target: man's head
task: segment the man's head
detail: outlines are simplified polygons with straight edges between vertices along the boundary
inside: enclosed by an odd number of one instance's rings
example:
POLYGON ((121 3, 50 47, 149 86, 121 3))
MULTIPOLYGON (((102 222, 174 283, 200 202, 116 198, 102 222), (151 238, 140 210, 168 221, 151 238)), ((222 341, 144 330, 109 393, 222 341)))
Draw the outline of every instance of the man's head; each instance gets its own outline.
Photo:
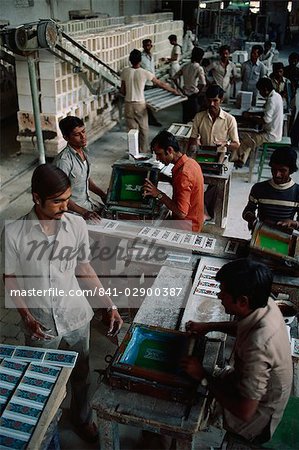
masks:
POLYGON ((222 267, 216 274, 216 280, 220 282, 220 292, 218 295, 227 313, 236 315, 241 318, 245 317, 252 311, 267 305, 268 299, 270 295, 273 276, 269 268, 262 264, 244 258, 230 262, 222 267))
POLYGON ((289 55, 288 59, 289 63, 289 65, 294 66, 296 66, 298 64, 299 60, 299 54, 295 52, 293 52, 289 55))
POLYGON ((259 79, 256 85, 257 88, 260 94, 265 98, 267 98, 274 89, 271 79, 266 77, 262 77, 264 78, 259 79))
POLYGON ((83 120, 77 117, 73 116, 67 116, 59 122, 59 127, 64 138, 72 148, 76 150, 84 148, 87 144, 87 140, 85 126, 83 120))
POLYGON ((168 39, 171 45, 175 45, 177 42, 177 35, 172 34, 168 36, 168 39))
POLYGON ((35 209, 38 216, 46 220, 60 219, 62 217, 63 213, 67 211, 67 206, 71 193, 71 184, 69 178, 62 170, 55 166, 50 164, 42 164, 35 169, 32 176, 31 185, 31 189, 33 201, 35 204, 35 209))
POLYGON ((151 39, 144 39, 142 43, 144 51, 149 54, 151 53, 151 50, 153 46, 152 43, 151 39))
POLYGON ((267 40, 269 41, 265 41, 264 44, 264 53, 266 53, 272 48, 272 44, 271 41, 267 40))
POLYGON ((284 66, 282 62, 276 62, 274 63, 273 64, 273 72, 275 76, 279 78, 283 77, 284 71, 284 66))
POLYGON ((220 45, 219 51, 220 59, 223 61, 228 61, 230 54, 230 47, 227 45, 222 45, 221 47, 220 45))
POLYGON ((260 45, 253 45, 251 51, 251 55, 250 57, 252 62, 255 63, 257 62, 260 56, 263 52, 263 47, 260 45))
POLYGON ((203 49, 198 47, 194 47, 191 54, 191 62, 195 62, 200 63, 204 54, 204 50, 203 49))
POLYGON ((178 142, 172 133, 165 130, 163 130, 151 141, 151 150, 156 154, 157 160, 167 165, 176 161, 181 155, 181 151, 178 142))
POLYGON ((215 84, 216 85, 211 85, 207 88, 206 92, 206 96, 208 107, 208 109, 211 115, 218 115, 220 111, 221 104, 223 101, 224 94, 224 90, 219 86, 215 84))
POLYGON ((283 184, 288 182, 290 178, 290 175, 298 170, 297 163, 296 165, 297 159, 297 155, 296 151, 292 148, 288 147, 282 147, 275 150, 272 154, 269 163, 269 165, 271 168, 272 177, 275 184, 283 184))
POLYGON ((129 60, 133 66, 140 64, 142 56, 140 51, 136 49, 134 49, 130 52, 129 59, 129 60))

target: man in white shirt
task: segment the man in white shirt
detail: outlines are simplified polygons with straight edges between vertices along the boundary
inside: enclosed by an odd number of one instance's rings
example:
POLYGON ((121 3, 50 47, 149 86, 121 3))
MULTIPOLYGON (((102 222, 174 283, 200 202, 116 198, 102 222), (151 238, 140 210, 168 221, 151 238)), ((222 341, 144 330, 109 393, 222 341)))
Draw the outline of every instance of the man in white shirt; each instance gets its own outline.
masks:
POLYGON ((179 64, 181 57, 182 53, 182 49, 180 45, 177 42, 177 36, 173 34, 169 35, 168 39, 170 43, 173 47, 171 52, 171 56, 167 60, 170 64, 170 72, 169 72, 171 79, 180 69, 180 64, 179 64))
MULTIPOLYGON (((155 63, 154 58, 151 52, 153 46, 152 43, 151 39, 144 39, 142 43, 143 47, 143 51, 141 53, 141 68, 142 68, 154 74, 155 76, 155 63)), ((147 108, 148 117, 148 121, 149 125, 160 127, 162 126, 162 124, 158 122, 150 108, 147 108)), ((151 89, 154 87, 152 81, 146 81, 145 88, 145 90, 151 89)))
POLYGON ((62 341, 67 345, 69 350, 78 352, 78 359, 70 377, 72 395, 70 408, 71 420, 78 435, 83 439, 90 442, 96 442, 98 435, 97 427, 92 419, 92 410, 88 400, 89 374, 89 346, 90 324, 93 314, 91 307, 79 285, 77 277, 82 279, 86 288, 91 289, 94 294, 93 298, 97 303, 94 307, 106 308, 110 324, 109 335, 117 334, 123 322, 118 313, 117 308, 106 294, 101 295, 102 285, 90 263, 90 252, 87 226, 82 217, 67 212, 71 193, 71 183, 64 171, 50 164, 42 164, 35 169, 31 184, 34 206, 27 215, 5 226, 5 286, 22 319, 21 324, 27 346, 53 349, 57 349, 62 341), (40 291, 43 295, 37 294, 33 294, 40 291))
POLYGON ((257 93, 257 89, 256 84, 259 80, 267 75, 267 70, 265 66, 259 59, 263 51, 262 46, 258 45, 253 45, 251 52, 250 59, 242 64, 241 71, 241 79, 242 83, 241 90, 244 91, 253 92, 253 96, 252 105, 255 106, 256 102, 257 93))
POLYGON ((219 61, 213 62, 205 68, 207 74, 211 73, 214 83, 220 86, 225 92, 224 101, 228 100, 230 96, 230 86, 235 80, 237 76, 237 73, 235 64, 229 60, 230 52, 230 46, 224 45, 219 48, 219 53, 220 57, 219 61))
POLYGON ((257 88, 260 93, 266 100, 263 114, 244 111, 243 116, 251 122, 255 124, 262 125, 262 130, 257 132, 253 131, 241 133, 241 144, 238 150, 231 155, 231 160, 235 162, 235 167, 240 168, 245 164, 252 150, 265 142, 278 142, 282 139, 283 123, 283 102, 281 96, 274 89, 271 79, 264 77, 258 81, 257 88))
POLYGON ((141 52, 136 49, 131 51, 129 59, 133 67, 126 67, 121 74, 121 92, 125 97, 125 117, 128 131, 131 129, 139 129, 139 152, 146 152, 149 150, 148 143, 148 118, 146 104, 144 94, 144 89, 146 81, 152 81, 157 86, 163 89, 178 95, 180 95, 178 91, 166 83, 163 82, 156 78, 154 74, 141 68, 141 52))

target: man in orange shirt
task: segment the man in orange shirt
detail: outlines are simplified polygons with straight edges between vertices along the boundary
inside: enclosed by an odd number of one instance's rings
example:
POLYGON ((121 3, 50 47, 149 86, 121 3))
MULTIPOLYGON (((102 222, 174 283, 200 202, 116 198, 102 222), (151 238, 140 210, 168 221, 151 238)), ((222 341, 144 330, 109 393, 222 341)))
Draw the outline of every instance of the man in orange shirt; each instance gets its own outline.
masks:
POLYGON ((157 160, 167 165, 171 163, 174 164, 172 171, 173 199, 169 198, 166 194, 160 191, 147 179, 144 186, 144 195, 154 197, 166 206, 172 213, 173 220, 181 220, 181 228, 188 229, 197 232, 201 230, 204 222, 204 182, 201 168, 197 162, 181 152, 179 145, 176 139, 170 132, 163 130, 154 138, 151 144, 151 150, 156 153, 157 160))

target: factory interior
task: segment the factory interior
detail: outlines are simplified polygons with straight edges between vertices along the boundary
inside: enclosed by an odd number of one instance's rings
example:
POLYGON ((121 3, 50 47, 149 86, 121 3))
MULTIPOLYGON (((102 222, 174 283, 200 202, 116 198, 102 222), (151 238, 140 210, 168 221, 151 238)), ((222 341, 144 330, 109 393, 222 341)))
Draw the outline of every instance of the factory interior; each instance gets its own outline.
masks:
POLYGON ((299 450, 299 0, 108 0, 1 0, 0 41, 1 273, 0 302, 0 448, 42 450, 246 450, 250 449, 299 450))

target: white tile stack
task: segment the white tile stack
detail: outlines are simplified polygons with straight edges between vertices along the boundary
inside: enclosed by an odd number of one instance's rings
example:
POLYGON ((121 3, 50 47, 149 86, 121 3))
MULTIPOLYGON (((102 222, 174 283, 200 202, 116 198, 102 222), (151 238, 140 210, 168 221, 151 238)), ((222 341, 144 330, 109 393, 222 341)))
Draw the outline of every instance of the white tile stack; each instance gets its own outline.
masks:
POLYGON ((127 133, 128 143, 128 149, 130 157, 130 159, 134 159, 133 156, 138 156, 139 154, 139 150, 138 139, 139 131, 136 129, 132 129, 127 133))
POLYGON ((248 52, 246 51, 241 51, 237 50, 233 52, 231 56, 232 56, 232 62, 236 64, 241 64, 248 60, 248 52))
MULTIPOLYGON (((46 50, 39 50, 37 60, 36 69, 40 94, 41 118, 44 135, 44 142, 47 156, 53 156, 63 149, 65 142, 58 128, 58 122, 67 115, 76 115, 85 121, 89 142, 96 140, 105 132, 114 126, 118 118, 118 109, 114 94, 108 93, 97 96, 91 93, 80 76, 73 72, 73 65, 60 60, 46 50)), ((65 32, 117 72, 129 64, 128 59, 130 51, 134 48, 142 49, 142 40, 146 38, 152 39, 154 46, 154 56, 156 61, 162 57, 170 57, 171 47, 168 40, 169 34, 177 34, 181 44, 183 33, 183 21, 171 21, 172 13, 159 13, 141 16, 101 18, 97 18, 78 21, 72 21, 62 24, 65 32)), ((21 151, 31 153, 37 148, 35 129, 27 63, 26 59, 17 56, 16 71, 19 107, 18 117, 19 129, 18 139, 21 144, 21 151)), ((97 82, 98 78, 95 73, 87 72, 89 83, 97 82)))
POLYGON ((239 91, 239 92, 241 99, 241 109, 243 110, 247 110, 251 107, 253 94, 252 92, 244 91, 239 91))

